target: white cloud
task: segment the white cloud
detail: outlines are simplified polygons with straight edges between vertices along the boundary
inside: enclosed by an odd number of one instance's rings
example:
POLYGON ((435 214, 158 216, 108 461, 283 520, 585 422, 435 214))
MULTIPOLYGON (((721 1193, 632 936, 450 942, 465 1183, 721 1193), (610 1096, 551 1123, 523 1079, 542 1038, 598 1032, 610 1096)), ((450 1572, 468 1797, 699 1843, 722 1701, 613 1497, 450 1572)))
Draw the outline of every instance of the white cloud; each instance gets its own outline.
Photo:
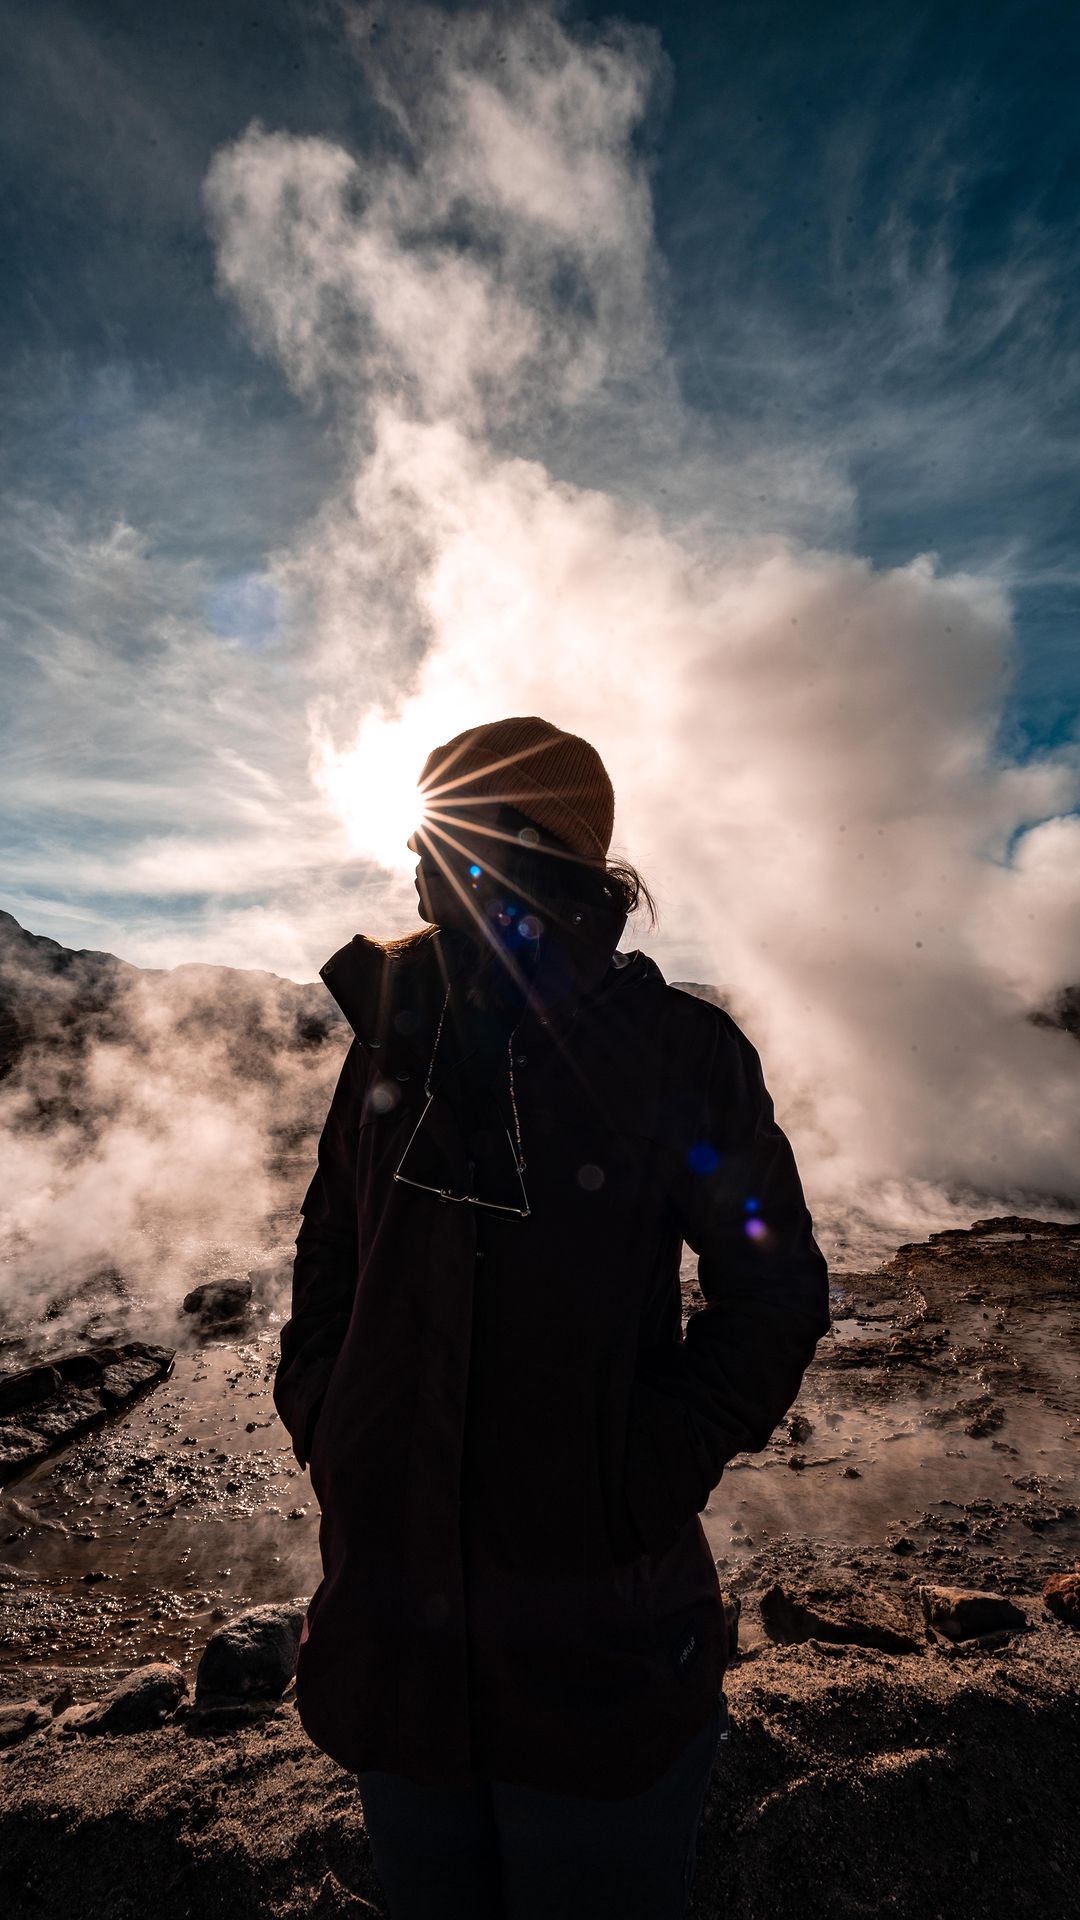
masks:
MULTIPOLYGON (((1009 601, 993 578, 945 573, 932 553, 890 570, 770 532, 768 500, 718 544, 710 538, 734 477, 718 460, 709 475, 722 504, 702 493, 681 528, 616 493, 575 485, 530 455, 552 410, 580 400, 633 457, 636 386, 657 350, 657 278, 645 180, 631 141, 654 51, 642 40, 583 48, 546 14, 527 9, 499 31, 502 60, 492 61, 490 30, 440 18, 437 50, 420 34, 425 108, 395 93, 398 124, 417 149, 381 163, 255 128, 217 158, 208 185, 224 285, 299 389, 329 388, 358 417, 354 486, 292 564, 322 578, 316 631, 340 681, 325 687, 315 711, 346 784, 355 738, 337 689, 364 688, 384 753, 397 719, 403 751, 504 711, 540 712, 596 741, 614 774, 618 850, 640 861, 701 955, 703 971, 728 985, 763 1048, 820 1194, 902 1177, 1066 1189, 1076 1170, 1073 1042, 1025 1023, 1024 1011, 1075 966, 1077 909, 1067 877, 1076 842, 1077 754, 1065 751, 1020 768, 995 763, 992 741, 1013 670, 1009 601), (552 268, 565 248, 582 294, 567 312, 552 268), (369 604, 375 678, 350 670, 345 633, 363 657, 369 604), (1012 866, 1003 859, 1012 834, 1056 815, 1029 834, 1012 866)), ((909 244, 897 228, 894 259, 914 325, 940 330, 949 269, 940 247, 913 286, 909 244)), ((661 406, 678 415, 668 368, 659 368, 661 406)))

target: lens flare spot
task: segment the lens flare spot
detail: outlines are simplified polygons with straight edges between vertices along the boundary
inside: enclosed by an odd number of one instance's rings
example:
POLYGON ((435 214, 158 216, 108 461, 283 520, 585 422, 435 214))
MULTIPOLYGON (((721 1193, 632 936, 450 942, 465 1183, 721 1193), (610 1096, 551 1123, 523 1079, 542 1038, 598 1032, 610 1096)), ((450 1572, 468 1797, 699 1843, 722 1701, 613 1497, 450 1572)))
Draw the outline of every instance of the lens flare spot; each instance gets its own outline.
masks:
POLYGON ((709 1141, 699 1141, 690 1148, 687 1156, 689 1165, 696 1174, 707 1175, 713 1173, 720 1164, 720 1153, 709 1141))
POLYGON ((603 1186, 605 1179, 604 1171, 598 1165, 586 1163, 579 1167, 577 1174, 578 1184, 586 1191, 597 1191, 603 1186))
POLYGON ((397 1104, 400 1098, 400 1091, 391 1081, 379 1080, 369 1090, 366 1101, 367 1110, 376 1115, 387 1113, 397 1104))
POLYGON ((760 1207, 760 1201, 755 1197, 749 1197, 744 1200, 744 1211, 748 1213, 755 1213, 759 1211, 760 1207))
POLYGON ((473 879, 480 877, 482 870, 479 865, 474 863, 469 866, 468 872, 473 879))
POLYGON ((760 1217, 751 1217, 744 1224, 744 1230, 747 1236, 756 1241, 760 1241, 767 1237, 768 1229, 765 1222, 760 1217))

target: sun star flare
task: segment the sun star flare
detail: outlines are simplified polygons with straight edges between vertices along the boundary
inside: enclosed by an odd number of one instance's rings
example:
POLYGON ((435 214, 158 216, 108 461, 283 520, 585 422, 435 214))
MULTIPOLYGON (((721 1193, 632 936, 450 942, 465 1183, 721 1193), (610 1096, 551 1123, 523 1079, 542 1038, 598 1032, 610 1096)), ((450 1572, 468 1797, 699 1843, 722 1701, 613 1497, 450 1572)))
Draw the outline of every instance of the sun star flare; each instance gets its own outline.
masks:
POLYGON ((377 707, 364 716, 352 746, 340 752, 325 735, 318 742, 314 770, 315 782, 344 824, 353 854, 369 858, 391 873, 411 872, 416 860, 407 843, 424 818, 424 800, 417 781, 428 744, 429 725, 387 715, 377 707))

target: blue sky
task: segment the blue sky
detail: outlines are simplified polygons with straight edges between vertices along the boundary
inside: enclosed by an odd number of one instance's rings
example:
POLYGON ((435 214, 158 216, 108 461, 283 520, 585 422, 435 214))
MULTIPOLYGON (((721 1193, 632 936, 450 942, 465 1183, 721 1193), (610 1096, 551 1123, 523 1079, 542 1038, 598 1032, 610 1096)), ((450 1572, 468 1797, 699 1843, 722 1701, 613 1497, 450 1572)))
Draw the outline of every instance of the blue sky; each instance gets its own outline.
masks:
POLYGON ((685 390, 695 406, 764 423, 782 414, 786 432, 841 441, 857 498, 852 545, 879 564, 893 564, 930 545, 950 567, 1000 568, 1014 595, 1021 660, 1003 739, 1015 751, 1074 729, 1080 705, 1080 579, 1076 551, 1080 389, 1077 210, 1080 145, 1073 102, 1080 23, 1067 5, 1026 7, 1000 5, 675 7, 662 26, 676 76, 676 108, 665 125, 657 187, 658 223, 672 271, 673 340, 685 390))
MULTIPOLYGON (((268 839, 320 874, 329 930, 362 894, 379 917, 404 898, 363 855, 333 841, 301 716, 326 693, 324 632, 315 671, 303 621, 312 578, 281 562, 356 477, 358 416, 268 348, 247 308, 225 290, 203 187, 216 156, 251 126, 364 154, 393 150, 397 132, 377 78, 380 41, 400 40, 402 15, 301 4, 67 7, 47 1, 8 15, 3 200, 3 622, 14 700, 7 745, 4 905, 37 930, 155 960, 241 955, 311 977, 323 931, 296 933, 308 897, 265 851, 268 839), (218 726, 212 769, 201 750, 199 699, 218 726), (232 847, 208 883, 200 836, 232 847), (250 863, 232 832, 246 820, 260 849, 250 863)), ((764 4, 561 9, 564 29, 584 47, 626 21, 650 76, 629 146, 646 171, 655 223, 650 322, 663 340, 662 411, 642 369, 612 372, 601 412, 534 408, 525 426, 510 410, 488 425, 491 446, 542 460, 548 474, 727 539, 764 528, 889 569, 932 551, 943 574, 970 573, 1001 587, 1012 609, 1009 684, 994 713, 1000 754, 1018 762, 1075 740, 1080 703, 1078 474, 1076 13, 1064 6, 764 4)), ((376 700, 402 688, 404 665, 374 650, 349 696, 376 700)), ((448 7, 418 18, 426 59, 438 58, 439 14, 452 26, 476 10, 448 7)), ((412 629, 400 644, 413 667, 425 638, 412 629)), ((525 8, 494 12, 508 33, 525 8)))

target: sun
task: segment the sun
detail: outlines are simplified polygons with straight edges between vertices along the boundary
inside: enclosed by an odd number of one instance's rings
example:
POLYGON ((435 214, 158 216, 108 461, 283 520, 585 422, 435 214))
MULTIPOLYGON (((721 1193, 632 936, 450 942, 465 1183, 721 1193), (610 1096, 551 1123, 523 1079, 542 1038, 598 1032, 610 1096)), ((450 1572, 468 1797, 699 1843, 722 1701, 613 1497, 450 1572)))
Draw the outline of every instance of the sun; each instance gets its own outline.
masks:
POLYGON ((317 742, 314 781, 343 821, 353 853, 372 859, 390 873, 411 873, 417 859, 406 843, 424 818, 424 804, 418 786, 418 776, 435 735, 419 715, 388 716, 380 707, 366 713, 352 747, 340 753, 325 736, 317 742))

